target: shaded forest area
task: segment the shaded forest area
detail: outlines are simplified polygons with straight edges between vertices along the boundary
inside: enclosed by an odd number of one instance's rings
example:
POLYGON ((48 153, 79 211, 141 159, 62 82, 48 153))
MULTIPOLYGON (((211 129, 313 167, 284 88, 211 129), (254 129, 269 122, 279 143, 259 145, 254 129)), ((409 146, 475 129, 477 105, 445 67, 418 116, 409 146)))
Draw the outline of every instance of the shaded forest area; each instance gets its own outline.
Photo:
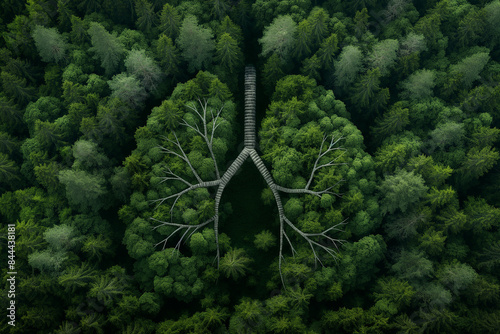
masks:
POLYGON ((0 192, 2 284, 1 305, 9 305, 8 224, 15 224, 16 327, 2 314, 1 333, 166 333, 498 333, 500 329, 500 177, 498 144, 500 136, 500 0, 357 0, 351 1, 329 0, 171 0, 3 0, 0 6, 0 192), (344 240, 337 250, 324 236, 310 239, 335 251, 313 246, 290 226, 282 233, 273 194, 255 166, 246 161, 222 193, 218 229, 208 223, 190 235, 158 221, 195 226, 215 215, 215 191, 211 187, 194 189, 175 200, 173 196, 198 180, 211 181, 224 172, 243 149, 244 65, 253 64, 257 71, 257 150, 277 184, 288 189, 332 190, 321 195, 282 193, 284 213, 301 232, 314 236, 328 229, 330 238, 344 240), (326 149, 322 144, 325 137, 339 139, 339 149, 326 159, 316 160, 326 149), (314 169, 334 158, 336 166, 314 169), (204 135, 195 130, 216 128, 204 135), (206 103, 208 115, 198 114, 206 103), (342 232, 330 228, 342 225, 342 232))

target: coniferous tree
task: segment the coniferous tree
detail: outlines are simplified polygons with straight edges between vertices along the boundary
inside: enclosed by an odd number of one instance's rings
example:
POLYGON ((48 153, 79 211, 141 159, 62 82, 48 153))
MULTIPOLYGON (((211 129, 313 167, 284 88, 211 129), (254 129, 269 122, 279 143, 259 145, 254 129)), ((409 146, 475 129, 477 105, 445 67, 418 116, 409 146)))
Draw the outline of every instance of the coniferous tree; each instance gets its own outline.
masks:
POLYGON ((307 20, 301 21, 297 27, 296 34, 296 39, 295 46, 293 50, 293 54, 297 59, 301 60, 309 55, 311 51, 311 41, 312 43, 311 35, 311 31, 310 33, 311 28, 309 22, 307 20))
POLYGON ((180 72, 180 58, 179 53, 177 49, 170 38, 163 34, 159 38, 156 50, 156 55, 162 67, 165 74, 170 77, 175 78, 180 72))
POLYGON ((338 49, 338 39, 336 34, 332 34, 322 42, 318 51, 317 54, 322 65, 326 69, 333 69, 334 61, 334 57, 338 49))
POLYGON ((181 19, 180 15, 175 7, 168 3, 166 3, 163 8, 160 15, 160 31, 168 37, 172 39, 176 38, 180 28, 181 24, 181 19))
POLYGON ((2 87, 4 92, 7 96, 15 101, 18 105, 25 106, 29 102, 35 99, 35 91, 33 87, 27 86, 26 79, 19 78, 18 76, 2 71, 0 78, 2 82, 2 87))
POLYGON ((36 26, 33 32, 33 37, 36 46, 39 52, 41 59, 46 62, 61 62, 65 57, 67 47, 63 37, 61 36, 55 28, 47 28, 40 26, 36 26))
POLYGON ((277 54, 273 54, 267 61, 264 66, 263 71, 263 80, 269 90, 274 89, 275 83, 285 75, 282 68, 282 61, 277 54))
POLYGON ((219 39, 216 46, 216 58, 219 63, 226 69, 231 73, 233 73, 237 67, 241 65, 243 59, 243 55, 240 49, 237 44, 236 40, 231 37, 228 33, 224 33, 219 39))
POLYGON ((273 20, 271 24, 264 29, 263 37, 259 39, 259 43, 262 44, 262 55, 266 56, 270 54, 276 54, 283 59, 287 57, 292 50, 295 43, 297 26, 292 17, 288 15, 280 16, 273 20))
POLYGON ((198 24, 198 19, 194 16, 191 15, 186 17, 183 21, 179 31, 179 36, 177 39, 177 43, 181 50, 182 55, 189 65, 189 71, 192 72, 205 68, 211 64, 215 45, 212 32, 209 28, 204 28, 198 24))
POLYGON ((348 45, 342 49, 342 51, 335 65, 335 71, 334 75, 335 79, 335 86, 341 89, 345 89, 349 86, 355 81, 358 74, 362 68, 362 60, 363 58, 361 50, 357 46, 348 45))
POLYGON ((105 70, 107 75, 111 75, 116 71, 125 51, 124 48, 117 38, 117 37, 107 32, 105 28, 99 23, 91 22, 88 31, 91 38, 92 46, 90 50, 94 52, 97 58, 101 60, 101 65, 105 70))
POLYGON ((161 79, 161 73, 160 69, 153 59, 147 56, 144 50, 131 50, 125 59, 124 63, 127 70, 130 74, 134 76, 140 80, 142 85, 149 91, 155 90, 161 79))
POLYGON ((146 0, 135 0, 135 9, 137 17, 136 26, 141 30, 146 33, 151 33, 152 29, 157 25, 157 17, 152 4, 146 0))

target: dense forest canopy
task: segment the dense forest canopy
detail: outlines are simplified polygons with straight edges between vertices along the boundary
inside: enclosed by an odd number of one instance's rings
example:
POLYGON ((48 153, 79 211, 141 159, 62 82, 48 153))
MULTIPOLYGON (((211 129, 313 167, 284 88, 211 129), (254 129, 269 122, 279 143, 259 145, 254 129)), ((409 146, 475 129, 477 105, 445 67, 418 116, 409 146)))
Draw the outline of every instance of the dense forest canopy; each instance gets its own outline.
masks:
POLYGON ((499 333, 500 325, 500 0, 477 0, 315 0, 82 0, 4 0, 0 5, 0 198, 2 278, 0 332, 10 333, 410 333, 499 333), (244 136, 249 88, 245 83, 245 68, 256 68, 255 144, 250 151, 244 136), (14 319, 6 308, 15 303, 14 319))

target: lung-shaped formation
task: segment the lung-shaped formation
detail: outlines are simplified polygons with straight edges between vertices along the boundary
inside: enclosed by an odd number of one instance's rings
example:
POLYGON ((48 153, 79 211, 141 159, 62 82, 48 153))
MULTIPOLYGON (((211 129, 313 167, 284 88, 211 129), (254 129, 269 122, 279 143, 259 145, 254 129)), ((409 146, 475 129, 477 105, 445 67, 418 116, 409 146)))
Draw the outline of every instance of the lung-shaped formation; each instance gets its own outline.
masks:
MULTIPOLYGON (((318 155, 306 186, 301 189, 291 189, 276 185, 270 173, 255 148, 256 142, 255 116, 256 96, 256 72, 254 66, 246 66, 245 71, 245 103, 244 148, 233 162, 220 177, 217 169, 217 179, 212 181, 202 181, 183 149, 178 140, 170 142, 178 149, 175 151, 163 148, 165 153, 172 154, 184 160, 198 181, 198 184, 192 184, 176 175, 171 173, 173 179, 184 182, 188 187, 177 193, 158 200, 160 204, 167 200, 175 198, 171 210, 173 210, 179 198, 184 194, 198 188, 217 187, 215 198, 215 211, 214 216, 202 223, 193 225, 162 221, 152 218, 162 226, 169 226, 176 227, 175 231, 159 243, 165 248, 167 241, 177 232, 184 231, 175 248, 179 248, 184 238, 188 238, 201 228, 213 222, 217 249, 217 263, 219 264, 220 257, 218 231, 220 202, 224 189, 249 156, 254 163, 271 190, 275 199, 278 211, 280 225, 279 238, 279 270, 284 284, 281 268, 283 256, 283 249, 284 239, 289 245, 293 254, 296 253, 292 243, 287 234, 287 230, 291 230, 302 236, 308 243, 316 260, 321 262, 316 250, 321 249, 330 255, 336 257, 338 246, 343 241, 332 237, 327 234, 332 231, 340 231, 339 226, 344 224, 344 222, 332 226, 320 233, 306 233, 299 229, 286 217, 281 199, 280 192, 295 194, 310 194, 320 197, 324 194, 338 195, 331 191, 336 185, 320 191, 309 190, 315 172, 322 168, 337 165, 336 160, 340 157, 329 158, 328 153, 343 149, 336 145, 343 138, 328 138, 324 135, 318 155)), ((208 110, 207 103, 199 102, 199 110, 194 106, 189 106, 200 118, 203 129, 186 122, 182 124, 198 132, 200 136, 204 138, 216 167, 215 158, 212 151, 213 134, 217 128, 217 123, 221 110, 216 113, 208 110), (211 115, 211 119, 207 121, 207 115, 211 115), (208 129, 211 123, 211 134, 208 129)))

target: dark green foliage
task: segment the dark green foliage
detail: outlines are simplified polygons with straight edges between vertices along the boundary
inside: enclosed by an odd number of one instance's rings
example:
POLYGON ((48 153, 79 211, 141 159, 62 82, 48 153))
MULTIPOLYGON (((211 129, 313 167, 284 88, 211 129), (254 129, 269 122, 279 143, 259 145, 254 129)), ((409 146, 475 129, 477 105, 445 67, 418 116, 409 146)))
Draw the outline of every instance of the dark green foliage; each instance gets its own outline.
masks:
POLYGON ((240 49, 237 44, 236 40, 231 37, 228 33, 225 33, 220 36, 216 45, 216 58, 220 65, 225 68, 229 72, 231 73, 235 72, 236 68, 241 65, 242 61, 243 55, 240 49))
POLYGON ((160 35, 157 46, 156 53, 158 59, 159 59, 165 74, 168 76, 172 76, 175 77, 179 72, 179 66, 180 62, 179 55, 177 48, 173 44, 172 39, 164 35, 160 35))
POLYGON ((35 99, 35 92, 34 88, 27 85, 26 79, 23 79, 15 75, 2 71, 0 77, 2 84, 3 91, 8 97, 14 101, 19 105, 24 106, 29 102, 35 99))
MULTIPOLYGON (((15 269, 4 268, 4 279, 16 272, 16 327, 0 320, 1 333, 350 333, 497 333, 500 326, 500 182, 498 145, 500 137, 500 0, 440 0, 418 1, 202 0, 4 0, 0 12, 0 248, 7 261, 11 258, 12 232, 15 225, 15 269), (271 190, 247 160, 235 174, 216 207, 216 186, 191 190, 178 198, 168 197, 202 181, 216 180, 216 167, 222 177, 243 149, 245 90, 243 67, 252 63, 256 71, 256 152, 276 184, 271 190), (274 192, 278 192, 287 221, 281 220, 274 192), (206 121, 208 138, 214 133, 211 151, 203 137, 206 121), (219 220, 196 228, 216 213, 219 220), (181 148, 197 173, 186 164, 181 148), (211 114, 221 111, 215 124, 211 114)), ((8 282, 3 282, 2 303, 8 305, 8 282)))
POLYGON ((149 1, 145 0, 135 0, 135 9, 137 17, 136 26, 141 30, 146 33, 150 33, 157 24, 157 18, 153 6, 149 1))
POLYGON ((168 37, 172 39, 176 39, 181 23, 181 19, 177 9, 170 4, 166 3, 163 8, 161 12, 160 19, 160 31, 168 37))

